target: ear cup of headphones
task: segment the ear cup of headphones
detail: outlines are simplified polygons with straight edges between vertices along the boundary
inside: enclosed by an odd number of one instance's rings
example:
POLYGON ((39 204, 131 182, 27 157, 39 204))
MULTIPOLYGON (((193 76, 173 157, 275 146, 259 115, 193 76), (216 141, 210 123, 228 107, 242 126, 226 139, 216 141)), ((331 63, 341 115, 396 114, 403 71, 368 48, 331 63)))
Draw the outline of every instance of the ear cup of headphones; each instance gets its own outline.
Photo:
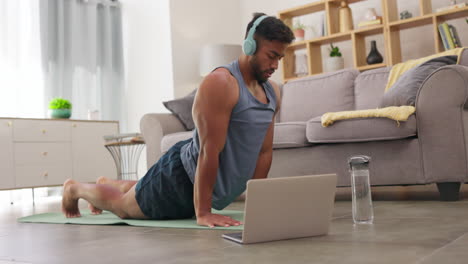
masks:
POLYGON ((254 54, 256 50, 256 41, 253 39, 248 38, 244 40, 242 48, 245 55, 246 55, 250 56, 254 54))
POLYGON ((250 56, 254 54, 257 48, 256 41, 254 38, 255 31, 257 27, 263 19, 267 18, 269 16, 263 15, 255 20, 247 35, 247 36, 243 43, 242 48, 243 51, 245 55, 250 56))

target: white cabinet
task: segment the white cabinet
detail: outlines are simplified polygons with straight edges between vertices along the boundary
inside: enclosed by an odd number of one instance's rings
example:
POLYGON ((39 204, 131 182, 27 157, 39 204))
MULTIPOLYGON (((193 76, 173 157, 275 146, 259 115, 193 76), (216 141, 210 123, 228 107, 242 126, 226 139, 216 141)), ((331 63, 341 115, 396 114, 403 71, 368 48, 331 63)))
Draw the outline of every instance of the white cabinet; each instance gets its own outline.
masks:
POLYGON ((60 185, 67 179, 72 177, 72 155, 70 142, 14 142, 14 151, 16 174, 16 188, 22 188, 40 186, 60 185))
POLYGON ((58 120, 44 119, 0 119, 0 189, 7 189, 61 185, 69 177, 81 182, 94 182, 98 176, 105 176, 111 178, 117 178, 116 168, 111 156, 105 147, 103 136, 118 133, 118 122, 110 121, 58 120))
POLYGON ((14 142, 51 142, 64 141, 69 142, 71 139, 71 126, 69 121, 39 120, 17 119, 13 121, 14 123, 13 129, 14 133, 14 142))
POLYGON ((13 136, 12 121, 8 119, 0 119, 0 189, 10 189, 15 187, 15 174, 14 170, 13 149, 13 136))
POLYGON ((112 135, 118 133, 118 123, 89 123, 81 122, 72 124, 72 142, 73 164, 73 178, 81 182, 95 182, 98 177, 103 176, 117 179, 117 173, 115 164, 109 151, 104 147, 105 141, 102 135, 112 135))

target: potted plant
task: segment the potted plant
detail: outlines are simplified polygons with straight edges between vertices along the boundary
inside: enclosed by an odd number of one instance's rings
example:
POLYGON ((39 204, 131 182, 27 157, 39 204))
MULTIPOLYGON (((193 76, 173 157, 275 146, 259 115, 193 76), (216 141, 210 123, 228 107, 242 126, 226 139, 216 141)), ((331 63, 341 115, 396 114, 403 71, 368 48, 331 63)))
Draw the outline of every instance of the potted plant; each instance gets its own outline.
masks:
POLYGON ((72 105, 68 100, 61 98, 58 97, 53 99, 49 102, 49 113, 51 118, 70 118, 72 105))
POLYGON ((300 22, 301 21, 296 21, 296 22, 293 27, 293 32, 297 42, 298 41, 304 40, 305 30, 305 25, 300 22))
POLYGON ((342 57, 342 55, 339 49, 339 47, 335 46, 334 47, 332 43, 330 45, 330 56, 326 61, 326 71, 330 71, 328 72, 339 70, 344 68, 344 61, 342 57))

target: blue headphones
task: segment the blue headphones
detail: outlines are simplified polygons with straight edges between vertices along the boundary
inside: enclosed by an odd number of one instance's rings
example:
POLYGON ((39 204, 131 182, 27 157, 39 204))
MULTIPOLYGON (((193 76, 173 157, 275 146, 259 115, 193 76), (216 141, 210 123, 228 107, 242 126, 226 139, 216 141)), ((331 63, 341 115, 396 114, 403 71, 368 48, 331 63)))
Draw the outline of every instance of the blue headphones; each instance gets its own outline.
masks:
POLYGON ((256 42, 254 38, 254 34, 258 25, 266 18, 268 17, 267 15, 263 15, 255 20, 251 28, 250 29, 246 38, 243 42, 242 51, 243 49, 244 54, 250 56, 254 54, 256 50, 256 42))

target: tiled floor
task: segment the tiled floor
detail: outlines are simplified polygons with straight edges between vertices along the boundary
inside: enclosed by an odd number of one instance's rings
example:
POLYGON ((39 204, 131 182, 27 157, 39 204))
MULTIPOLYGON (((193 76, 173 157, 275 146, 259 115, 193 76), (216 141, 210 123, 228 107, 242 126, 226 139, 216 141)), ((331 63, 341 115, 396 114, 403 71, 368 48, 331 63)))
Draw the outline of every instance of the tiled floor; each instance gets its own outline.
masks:
MULTIPOLYGON (((244 246, 220 238, 223 231, 211 230, 194 230, 164 229, 123 226, 90 226, 17 223, 15 218, 36 213, 60 211, 60 201, 37 202, 35 207, 27 203, 4 206, 0 207, 0 264, 13 263, 181 263, 361 263, 468 263, 468 191, 464 190, 462 200, 457 202, 440 202, 436 200, 437 194, 433 187, 390 187, 373 189, 374 201, 375 224, 370 226, 355 226, 352 222, 348 189, 339 189, 329 235, 325 236, 257 244, 244 246)), ((243 209, 243 202, 236 202, 227 209, 243 209)))

